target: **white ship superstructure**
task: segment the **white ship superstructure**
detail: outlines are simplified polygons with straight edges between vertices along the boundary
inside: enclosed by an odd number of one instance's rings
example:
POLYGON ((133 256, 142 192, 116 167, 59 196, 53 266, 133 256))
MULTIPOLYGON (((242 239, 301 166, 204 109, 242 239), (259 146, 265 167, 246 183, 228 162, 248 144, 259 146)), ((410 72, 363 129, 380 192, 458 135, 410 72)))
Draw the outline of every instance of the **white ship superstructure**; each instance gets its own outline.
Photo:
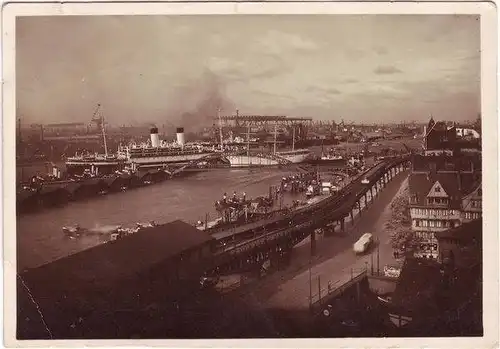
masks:
POLYGON ((177 165, 181 166, 200 159, 215 153, 215 149, 210 149, 198 144, 185 144, 184 128, 177 128, 176 141, 171 143, 159 139, 157 127, 152 127, 150 134, 150 141, 142 144, 131 144, 125 147, 120 147, 118 152, 119 156, 126 158, 127 163, 135 170, 139 168, 156 167, 166 165, 177 165))

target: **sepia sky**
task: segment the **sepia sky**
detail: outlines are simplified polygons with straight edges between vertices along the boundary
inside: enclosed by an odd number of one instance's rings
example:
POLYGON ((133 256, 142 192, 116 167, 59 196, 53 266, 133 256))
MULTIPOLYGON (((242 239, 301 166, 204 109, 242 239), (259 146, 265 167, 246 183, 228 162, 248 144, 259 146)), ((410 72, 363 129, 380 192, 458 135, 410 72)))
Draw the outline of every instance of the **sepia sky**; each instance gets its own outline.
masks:
POLYGON ((360 122, 425 121, 432 113, 437 119, 458 120, 474 119, 480 110, 480 37, 478 16, 382 16, 378 15, 356 16, 339 15, 321 16, 227 16, 144 16, 44 17, 18 19, 16 32, 17 112, 23 123, 81 121, 88 122, 97 103, 102 103, 104 116, 113 124, 127 124, 141 121, 172 124, 193 127, 208 123, 218 104, 226 114, 238 109, 243 114, 271 114, 312 117, 316 119, 360 122))

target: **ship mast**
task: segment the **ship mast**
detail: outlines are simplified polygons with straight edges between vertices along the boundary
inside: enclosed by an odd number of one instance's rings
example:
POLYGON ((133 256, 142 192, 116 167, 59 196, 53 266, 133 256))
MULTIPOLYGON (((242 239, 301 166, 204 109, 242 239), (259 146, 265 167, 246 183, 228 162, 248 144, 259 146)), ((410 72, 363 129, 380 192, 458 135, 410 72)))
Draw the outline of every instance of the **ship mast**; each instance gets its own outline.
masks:
POLYGON ((250 153, 250 141, 249 137, 250 131, 250 124, 248 121, 247 126, 247 157, 249 157, 250 153))
POLYGON ((223 138, 222 125, 222 121, 220 113, 221 110, 219 106, 217 109, 217 116, 219 120, 219 124, 220 140, 220 146, 222 152, 223 150, 223 138))
POLYGON ((277 121, 274 126, 274 154, 276 154, 276 150, 277 134, 277 121))
POLYGON ((106 139, 105 126, 105 122, 103 114, 98 112, 101 106, 102 105, 98 104, 95 110, 93 115, 92 120, 98 123, 101 127, 102 135, 103 135, 103 139, 105 154, 106 158, 108 156, 107 143, 106 139), (100 117, 96 117, 98 113, 99 113, 99 116, 100 117))
POLYGON ((292 152, 295 148, 295 126, 293 123, 292 128, 293 126, 293 131, 292 146, 292 152))

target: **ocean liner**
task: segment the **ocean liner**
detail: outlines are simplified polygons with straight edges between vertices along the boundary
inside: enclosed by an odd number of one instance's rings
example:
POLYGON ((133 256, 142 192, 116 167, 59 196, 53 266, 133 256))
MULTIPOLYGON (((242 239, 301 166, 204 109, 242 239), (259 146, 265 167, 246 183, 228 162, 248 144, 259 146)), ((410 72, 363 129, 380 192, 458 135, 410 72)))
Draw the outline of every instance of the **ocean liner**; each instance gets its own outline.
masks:
POLYGON ((132 170, 136 170, 142 168, 160 167, 165 165, 182 166, 201 159, 210 155, 216 153, 215 146, 211 148, 198 144, 185 144, 184 128, 177 128, 176 133, 176 141, 170 143, 159 139, 158 128, 154 127, 150 129, 150 141, 140 144, 133 143, 123 147, 119 146, 118 157, 125 158, 127 163, 131 166, 132 170))

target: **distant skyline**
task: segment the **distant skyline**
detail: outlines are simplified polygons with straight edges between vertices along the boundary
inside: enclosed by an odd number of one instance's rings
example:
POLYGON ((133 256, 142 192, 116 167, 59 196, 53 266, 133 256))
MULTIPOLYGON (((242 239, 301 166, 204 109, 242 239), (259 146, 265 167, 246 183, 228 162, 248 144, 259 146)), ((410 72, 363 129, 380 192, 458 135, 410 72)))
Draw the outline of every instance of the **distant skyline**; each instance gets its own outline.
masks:
POLYGON ((193 128, 210 125, 219 105, 223 114, 232 114, 237 109, 243 114, 265 114, 312 117, 317 120, 351 121, 362 123, 411 121, 424 122, 432 114, 435 119, 455 121, 473 120, 480 111, 480 29, 479 16, 429 15, 349 15, 243 16, 111 16, 23 17, 17 19, 16 35, 17 115, 24 123, 89 122, 98 102, 110 124, 129 124, 135 122, 149 122, 193 128))

